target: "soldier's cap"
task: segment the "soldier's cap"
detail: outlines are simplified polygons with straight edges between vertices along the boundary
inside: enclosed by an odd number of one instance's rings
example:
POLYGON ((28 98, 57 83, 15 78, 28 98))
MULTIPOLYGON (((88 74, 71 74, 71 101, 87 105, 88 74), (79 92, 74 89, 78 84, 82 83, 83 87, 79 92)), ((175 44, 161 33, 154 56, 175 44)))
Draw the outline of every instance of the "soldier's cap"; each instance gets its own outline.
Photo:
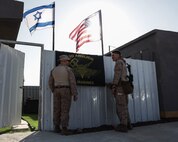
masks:
POLYGON ((69 62, 70 58, 66 55, 60 55, 58 61, 61 61, 68 60, 69 62))
POLYGON ((110 52, 116 54, 122 55, 120 54, 122 53, 118 50, 115 50, 115 51, 110 52))

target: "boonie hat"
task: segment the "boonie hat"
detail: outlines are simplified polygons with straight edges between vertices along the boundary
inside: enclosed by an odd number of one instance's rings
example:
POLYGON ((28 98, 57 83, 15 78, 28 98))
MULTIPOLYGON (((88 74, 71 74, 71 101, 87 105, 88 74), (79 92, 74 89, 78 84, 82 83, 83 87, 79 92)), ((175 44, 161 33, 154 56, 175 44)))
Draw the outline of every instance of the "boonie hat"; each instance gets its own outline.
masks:
POLYGON ((70 58, 66 55, 60 55, 58 60, 61 61, 66 60, 70 60, 70 58))

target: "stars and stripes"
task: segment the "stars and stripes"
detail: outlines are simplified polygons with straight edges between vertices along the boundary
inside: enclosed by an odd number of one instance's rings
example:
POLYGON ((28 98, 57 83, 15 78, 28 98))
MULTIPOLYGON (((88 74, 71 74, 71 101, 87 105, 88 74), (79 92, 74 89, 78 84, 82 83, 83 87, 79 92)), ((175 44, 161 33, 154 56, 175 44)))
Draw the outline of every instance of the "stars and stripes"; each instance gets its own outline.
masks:
POLYGON ((69 38, 75 41, 76 43, 76 53, 82 45, 88 42, 90 42, 97 41, 101 39, 101 33, 100 20, 99 13, 100 11, 97 12, 91 15, 85 19, 70 33, 69 38))

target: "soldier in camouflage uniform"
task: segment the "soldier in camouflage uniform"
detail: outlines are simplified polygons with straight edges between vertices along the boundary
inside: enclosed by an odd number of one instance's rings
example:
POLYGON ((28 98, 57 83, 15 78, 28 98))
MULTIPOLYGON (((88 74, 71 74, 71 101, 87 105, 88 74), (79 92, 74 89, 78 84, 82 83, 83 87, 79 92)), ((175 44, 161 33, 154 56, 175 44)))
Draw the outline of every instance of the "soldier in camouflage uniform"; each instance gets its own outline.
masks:
POLYGON ((60 64, 51 70, 51 71, 48 83, 49 83, 49 86, 53 94, 53 116, 54 128, 56 132, 60 132, 60 129, 62 129, 61 132, 62 134, 67 135, 71 134, 71 132, 67 129, 69 121, 69 111, 70 111, 72 96, 74 101, 78 100, 77 99, 77 97, 76 80, 74 74, 71 68, 69 67, 68 67, 70 59, 69 58, 67 55, 61 55, 59 58, 59 60, 60 64))
POLYGON ((117 126, 116 131, 125 132, 129 131, 127 130, 132 128, 130 121, 128 109, 128 95, 126 94, 124 94, 122 87, 120 84, 120 80, 126 81, 127 79, 127 70, 125 61, 122 59, 121 54, 119 51, 115 51, 113 52, 112 53, 112 59, 115 63, 114 72, 114 76, 112 84, 112 94, 114 95, 116 102, 116 110, 118 117, 120 121, 120 125, 117 126))

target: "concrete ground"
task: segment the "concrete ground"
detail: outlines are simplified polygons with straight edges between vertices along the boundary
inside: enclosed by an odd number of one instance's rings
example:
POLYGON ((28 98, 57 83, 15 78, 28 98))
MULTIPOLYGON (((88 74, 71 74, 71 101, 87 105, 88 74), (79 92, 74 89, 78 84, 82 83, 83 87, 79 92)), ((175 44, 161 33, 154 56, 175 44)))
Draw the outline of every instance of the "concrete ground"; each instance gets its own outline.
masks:
POLYGON ((27 132, 21 132, 9 133, 0 135, 0 142, 178 142, 178 122, 169 122, 167 123, 163 123, 145 126, 133 127, 135 128, 127 133, 125 133, 117 132, 113 130, 111 130, 96 132, 83 133, 74 135, 66 136, 56 133, 43 131, 27 132))

